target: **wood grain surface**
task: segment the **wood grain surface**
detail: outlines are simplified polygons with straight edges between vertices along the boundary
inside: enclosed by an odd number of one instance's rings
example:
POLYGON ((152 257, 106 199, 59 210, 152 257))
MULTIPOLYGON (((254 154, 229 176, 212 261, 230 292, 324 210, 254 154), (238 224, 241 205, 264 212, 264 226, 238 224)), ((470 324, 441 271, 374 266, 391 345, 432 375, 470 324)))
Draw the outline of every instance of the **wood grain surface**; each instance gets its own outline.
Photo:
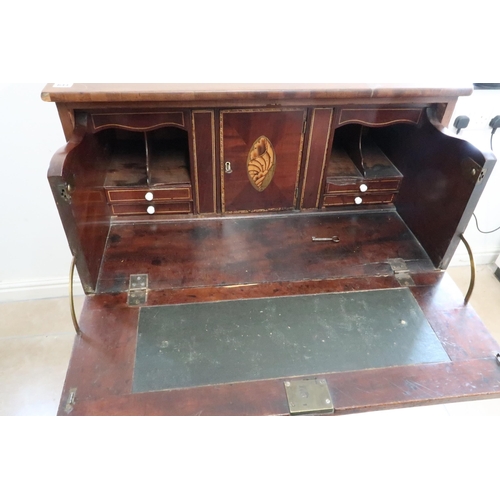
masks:
MULTIPOLYGON (((285 415, 289 413, 283 384, 286 379, 278 379, 132 394, 131 387, 133 377, 139 308, 131 308, 126 305, 125 294, 111 296, 94 296, 86 299, 81 322, 84 335, 76 340, 58 414, 67 415, 66 403, 72 389, 76 389, 75 403, 69 415, 285 415)), ((430 319, 431 325, 451 359, 450 362, 413 365, 338 373, 316 374, 326 379, 336 408, 335 415, 401 407, 486 398, 500 395, 500 370, 494 356, 500 347, 486 332, 480 320, 471 308, 460 305, 461 294, 450 278, 441 276, 436 284, 410 288, 419 304, 430 319)), ((390 281, 371 283, 368 278, 361 289, 392 287, 390 281)))
POLYGON ((229 98, 233 100, 274 99, 304 98, 311 99, 383 98, 394 98, 431 97, 448 98, 472 94, 472 84, 461 84, 451 87, 446 85, 398 84, 384 83, 362 84, 310 83, 278 83, 274 84, 256 83, 175 83, 141 84, 109 83, 75 83, 68 87, 57 87, 58 84, 48 83, 42 91, 42 100, 49 102, 145 102, 225 100, 229 98))

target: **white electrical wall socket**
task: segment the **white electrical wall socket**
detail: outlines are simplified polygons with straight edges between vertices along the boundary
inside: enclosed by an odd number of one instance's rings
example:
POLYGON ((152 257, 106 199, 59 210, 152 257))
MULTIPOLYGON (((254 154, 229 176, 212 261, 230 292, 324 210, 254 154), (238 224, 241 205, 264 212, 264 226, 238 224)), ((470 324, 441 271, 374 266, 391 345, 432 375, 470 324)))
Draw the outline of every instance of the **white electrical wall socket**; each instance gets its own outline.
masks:
POLYGON ((450 128, 455 131, 457 130, 452 126, 456 117, 464 114, 470 118, 470 122, 467 128, 461 130, 460 135, 464 134, 468 131, 485 131, 491 133, 491 129, 489 126, 491 119, 500 114, 500 90, 477 90, 476 88, 471 96, 464 97, 460 97, 458 101, 452 118, 450 122, 450 128))

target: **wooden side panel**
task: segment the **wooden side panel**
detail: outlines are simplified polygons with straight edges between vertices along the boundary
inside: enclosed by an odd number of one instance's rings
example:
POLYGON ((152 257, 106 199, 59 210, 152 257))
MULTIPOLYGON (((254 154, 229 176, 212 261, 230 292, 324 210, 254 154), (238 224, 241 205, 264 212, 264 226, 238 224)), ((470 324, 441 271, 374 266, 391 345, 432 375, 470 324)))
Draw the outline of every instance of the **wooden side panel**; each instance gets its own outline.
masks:
POLYGON ((48 177, 56 204, 65 230, 72 254, 76 256, 76 265, 85 293, 91 293, 95 290, 110 224, 110 212, 102 186, 104 181, 105 172, 98 168, 101 150, 94 136, 84 134, 80 129, 70 140, 67 145, 56 153, 51 161, 48 177))
POLYGON ((193 163, 193 176, 195 187, 195 198, 199 213, 209 214, 217 212, 217 181, 215 147, 216 149, 215 136, 215 119, 213 110, 203 111, 192 111, 193 163))
POLYGON ((333 108, 318 108, 312 110, 308 144, 305 158, 304 179, 302 190, 300 208, 318 208, 321 196, 326 166, 330 155, 331 143, 331 129, 333 113, 333 108))
POLYGON ((492 153, 482 153, 469 143, 448 134, 435 118, 431 115, 420 126, 398 125, 372 131, 379 145, 404 176, 400 191, 394 202, 402 218, 420 242, 436 266, 446 268, 459 242, 459 235, 464 232, 489 176, 496 161, 492 153))
POLYGON ((69 141, 73 134, 75 126, 75 119, 74 110, 66 104, 61 103, 57 103, 56 105, 63 130, 66 140, 69 141))

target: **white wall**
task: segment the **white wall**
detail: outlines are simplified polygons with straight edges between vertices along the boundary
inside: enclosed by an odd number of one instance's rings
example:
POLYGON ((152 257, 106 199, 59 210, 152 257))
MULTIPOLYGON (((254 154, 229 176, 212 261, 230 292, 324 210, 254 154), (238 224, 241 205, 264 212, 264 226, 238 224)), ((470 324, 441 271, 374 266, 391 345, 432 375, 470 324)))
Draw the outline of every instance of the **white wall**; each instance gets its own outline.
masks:
POLYGON ((71 255, 46 176, 51 156, 65 141, 55 105, 43 102, 39 96, 45 83, 32 83, 18 84, 0 84, 0 167, 1 175, 0 218, 0 301, 15 300, 61 296, 66 294, 71 255))
MULTIPOLYGON (((46 177, 49 161, 54 152, 65 143, 55 104, 42 102, 39 95, 45 83, 0 84, 0 160, 2 195, 0 201, 0 301, 29 299, 62 296, 67 293, 67 283, 71 255, 46 177)), ((500 91, 476 91, 472 97, 460 98, 455 115, 487 116, 473 123, 460 134, 483 148, 489 148, 489 130, 487 126, 490 118, 500 113, 500 91)), ((500 226, 500 164, 493 174, 476 211, 481 227, 488 229, 500 226)), ((493 262, 500 252, 500 231, 492 235, 480 235, 471 222, 465 234, 475 252, 478 263, 493 262)), ((468 264, 468 259, 465 250, 460 246, 453 261, 454 265, 468 264)), ((500 130, 495 137, 496 148, 500 157, 500 130)))
MULTIPOLYGON (((450 123, 450 129, 456 132, 453 126, 455 118, 460 115, 467 115, 471 120, 469 126, 460 132, 460 136, 472 143, 482 150, 490 150, 491 129, 488 124, 492 118, 500 114, 500 90, 475 90, 471 96, 459 98, 454 114, 450 123)), ((484 231, 492 230, 500 226, 500 161, 498 161, 476 209, 475 213, 478 219, 480 229, 484 231)), ((494 262, 500 253, 500 231, 486 235, 481 233, 477 229, 473 218, 470 223, 464 235, 471 247, 477 264, 488 264, 494 262)), ((450 265, 469 265, 469 260, 465 247, 461 244, 458 248, 450 265)), ((500 129, 493 137, 493 150, 498 159, 500 159, 500 129)))

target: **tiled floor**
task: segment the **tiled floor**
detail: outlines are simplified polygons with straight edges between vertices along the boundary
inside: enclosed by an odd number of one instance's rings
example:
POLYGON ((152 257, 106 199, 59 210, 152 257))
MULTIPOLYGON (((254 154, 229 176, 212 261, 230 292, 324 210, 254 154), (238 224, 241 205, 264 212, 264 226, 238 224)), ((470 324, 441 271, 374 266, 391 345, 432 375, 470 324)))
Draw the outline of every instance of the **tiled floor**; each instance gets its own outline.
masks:
MULTIPOLYGON (((5 303, 0 303, 0 415, 56 415, 57 408, 74 339, 74 335, 67 298, 36 301, 5 303)), ((368 413, 351 416, 347 418, 399 418, 409 416, 425 417, 465 415, 493 415, 500 416, 500 399, 486 401, 459 403, 368 413)), ((494 276, 490 267, 482 265, 478 270, 476 287, 471 303, 493 335, 500 343, 500 283, 494 276)), ((450 268, 449 273, 464 293, 468 287, 469 269, 464 267, 450 268)), ((79 311, 83 303, 83 297, 76 297, 76 307, 79 311)))

